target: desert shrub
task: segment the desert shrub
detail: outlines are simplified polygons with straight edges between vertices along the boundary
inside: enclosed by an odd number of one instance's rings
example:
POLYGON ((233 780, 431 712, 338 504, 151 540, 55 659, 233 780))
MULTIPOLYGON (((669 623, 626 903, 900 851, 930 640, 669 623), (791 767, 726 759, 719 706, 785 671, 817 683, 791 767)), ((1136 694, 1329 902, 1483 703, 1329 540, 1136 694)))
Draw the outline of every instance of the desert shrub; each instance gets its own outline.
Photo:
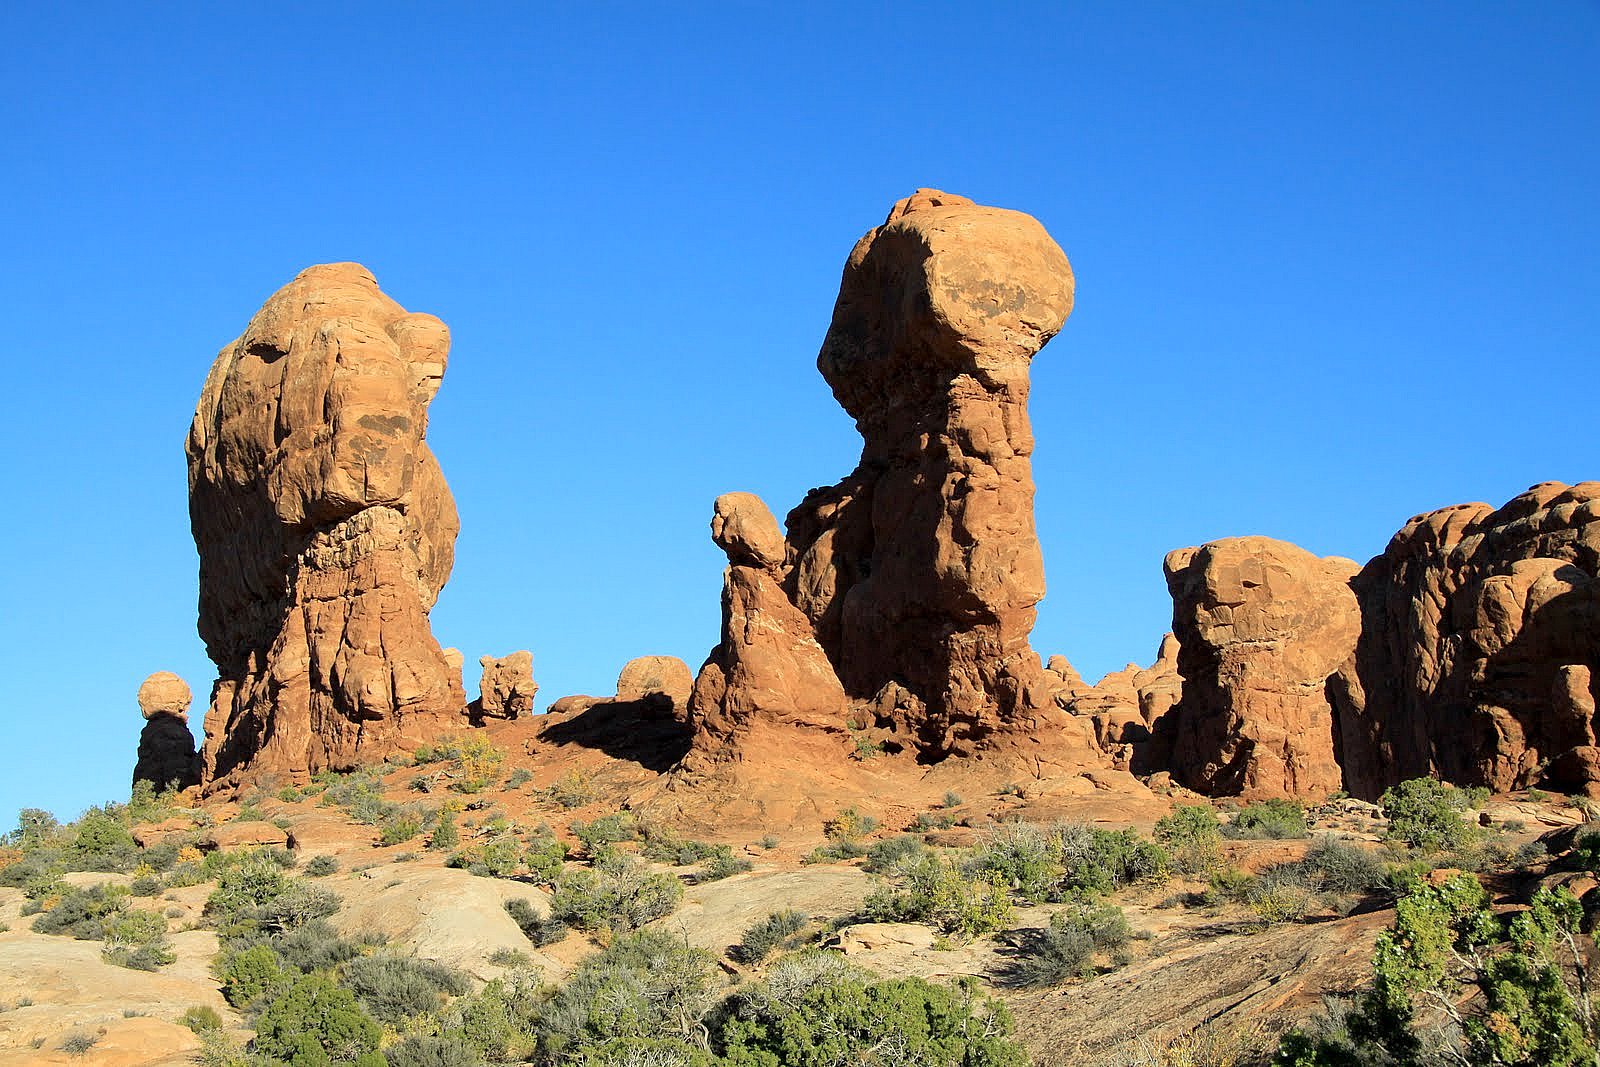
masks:
POLYGON ((338 871, 340 865, 338 860, 332 855, 323 854, 314 857, 308 862, 305 868, 305 874, 315 877, 325 877, 338 871))
POLYGON ((360 955, 362 948, 382 942, 381 935, 371 933, 354 940, 345 939, 325 919, 313 919, 297 927, 280 931, 272 935, 268 943, 285 965, 307 973, 328 969, 360 955))
POLYGON ((1002 824, 984 837, 973 856, 972 867, 993 884, 1002 885, 1028 901, 1039 902, 1050 898, 1063 873, 1059 835, 1034 824, 1017 821, 1002 824))
POLYGON ((541 917, 526 898, 513 898, 505 902, 505 909, 529 940, 537 947, 543 947, 563 941, 570 931, 570 927, 566 921, 553 915, 541 917))
POLYGON ((414 810, 398 809, 389 814, 382 823, 378 843, 380 847, 389 847, 412 840, 422 832, 422 816, 414 810))
POLYGON ((478 993, 455 999, 442 1017, 441 1033, 461 1035, 480 1056, 497 1063, 509 1060, 520 1061, 530 1058, 536 1042, 535 1029, 549 992, 538 980, 537 971, 520 970, 490 981, 478 993))
POLYGON ((1308 836, 1309 828, 1302 805, 1292 800, 1274 798, 1250 804, 1236 814, 1222 830, 1225 837, 1239 838, 1296 839, 1308 836))
POLYGON ((1298 875, 1294 867, 1277 871, 1269 871, 1251 880, 1244 894, 1244 902, 1261 923, 1267 925, 1302 921, 1314 902, 1314 892, 1298 875))
POLYGON ((216 972, 221 984, 223 995, 230 1005, 243 1010, 249 1010, 266 994, 285 980, 286 974, 275 952, 266 944, 257 944, 236 953, 222 957, 216 967, 216 972))
POLYGON ((556 884, 550 906, 551 916, 573 927, 588 931, 602 930, 629 931, 672 912, 683 896, 683 884, 669 874, 650 871, 634 857, 614 854, 597 862, 593 870, 577 870, 564 873, 556 884))
POLYGON ((669 832, 647 829, 639 854, 647 859, 676 866, 689 866, 703 861, 715 855, 718 846, 703 841, 681 839, 669 832))
POLYGON ((100 1039, 99 1035, 86 1029, 77 1029, 68 1033, 57 1048, 75 1058, 84 1056, 98 1044, 100 1039))
POLYGON ((1566 857, 1568 865, 1576 869, 1591 872, 1600 872, 1600 832, 1586 832, 1578 835, 1575 845, 1566 857))
POLYGON ((274 993, 258 1019, 252 1049, 260 1055, 295 1064, 354 1063, 361 1067, 386 1067, 386 1062, 376 1050, 382 1033, 379 1024, 363 1011, 354 994, 324 975, 304 975, 274 993))
POLYGON ((456 848, 460 841, 460 833, 456 826, 453 813, 447 809, 442 809, 438 812, 427 846, 430 850, 441 851, 456 848))
POLYGON ((749 965, 756 965, 765 960, 773 951, 806 926, 809 918, 794 909, 786 909, 772 913, 746 930, 740 942, 735 948, 734 955, 739 961, 749 965))
POLYGON ((503 788, 507 791, 515 791, 534 779, 533 773, 528 768, 520 767, 512 771, 505 781, 503 788))
POLYGON ((210 1030, 220 1030, 223 1025, 222 1017, 215 1009, 207 1005, 192 1005, 179 1017, 178 1022, 197 1034, 210 1030))
POLYGON ((598 1045, 583 1048, 568 1062, 574 1067, 707 1067, 720 1066, 721 1061, 714 1060, 704 1049, 685 1039, 630 1037, 611 1040, 598 1045))
POLYGON ((943 806, 947 809, 951 809, 959 807, 963 802, 963 798, 958 794, 953 791, 947 791, 944 795, 942 802, 943 806))
POLYGON ((383 1051, 388 1067, 475 1067, 483 1062, 483 1058, 463 1034, 449 1033, 438 1036, 409 1035, 383 1051))
POLYGON ((101 940, 105 935, 106 929, 126 908, 129 895, 125 888, 104 884, 81 888, 67 888, 54 903, 33 922, 32 929, 37 933, 71 937, 80 940, 101 940))
POLYGON ((1304 871, 1308 882, 1321 891, 1336 894, 1365 894, 1382 886, 1386 871, 1382 859, 1370 850, 1338 840, 1329 834, 1315 840, 1299 865, 1304 871))
POLYGON ((917 861, 903 865, 897 870, 896 885, 882 885, 869 895, 863 905, 863 914, 872 921, 930 923, 947 933, 971 937, 1002 929, 1010 919, 1012 907, 1004 884, 969 877, 958 864, 941 855, 929 854, 917 861))
POLYGON ((133 879, 129 886, 129 891, 132 896, 148 898, 158 895, 164 888, 160 879, 152 875, 143 875, 133 879))
POLYGON ((1156 842, 1144 839, 1131 829, 1113 831, 1076 824, 1062 824, 1056 827, 1063 871, 1061 892, 1056 893, 1057 898, 1109 893, 1123 886, 1144 882, 1161 882, 1168 877, 1173 862, 1164 847, 1156 842))
POLYGON ((724 879, 735 874, 747 872, 754 866, 748 859, 734 855, 729 845, 716 845, 712 853, 692 875, 691 879, 696 885, 724 879))
POLYGON ((137 970, 152 971, 175 961, 176 956, 166 938, 167 925, 164 917, 156 912, 128 908, 108 918, 103 927, 103 958, 112 964, 137 970))
POLYGON ((866 850, 857 840, 850 839, 830 842, 816 847, 802 859, 802 864, 811 864, 843 861, 861 857, 866 854, 866 850))
POLYGON ((1114 968, 1127 963, 1127 945, 1132 935, 1122 909, 1109 905, 1092 906, 1084 904, 1053 915, 1047 929, 1024 931, 1017 946, 1015 960, 1007 977, 1014 984, 1025 987, 1052 987, 1094 973, 1101 958, 1114 968))
POLYGON ((587 855, 594 858, 605 845, 634 840, 638 837, 638 828, 632 816, 624 811, 597 818, 587 823, 576 821, 571 824, 570 830, 583 846, 587 855))
POLYGON ((844 809, 824 824, 824 832, 830 841, 854 841, 875 831, 878 826, 878 821, 875 817, 861 813, 853 806, 844 809))
POLYGON ((915 978, 874 981, 845 970, 789 988, 780 988, 781 972, 738 996, 712 1038, 731 1067, 769 1067, 774 1064, 851 1064, 878 1065, 918 1064, 922 1067, 1022 1067, 1028 1061, 1022 1049, 1007 1039, 1013 1020, 1003 1004, 980 997, 971 979, 946 987, 915 978))
POLYGON ((867 849, 864 870, 875 873, 887 873, 898 864, 917 858, 926 851, 926 847, 920 839, 911 835, 902 835, 876 842, 867 849))
POLYGON ((571 810, 582 807, 590 803, 597 797, 590 776, 580 771, 573 770, 565 773, 555 782, 541 793, 542 798, 567 810, 571 810))
POLYGON ((665 1039, 691 1041, 698 1035, 702 1017, 717 999, 710 955, 662 931, 641 931, 619 938, 601 952, 584 960, 548 1004, 541 1020, 541 1051, 552 1060, 566 1060, 582 1049, 620 1040, 665 1039))
POLYGON ((562 873, 568 853, 567 846, 547 830, 531 837, 523 856, 524 866, 536 884, 553 885, 562 873))
POLYGON ((508 878, 514 876, 522 866, 523 856, 521 844, 515 834, 507 830, 498 830, 452 854, 446 861, 448 866, 462 868, 477 876, 508 878))
POLYGON ((1200 873, 1212 869, 1220 859, 1220 824, 1214 810, 1208 805, 1181 805, 1156 822, 1153 835, 1168 851, 1174 869, 1185 874, 1200 873))
POLYGON ((437 1013, 450 997, 464 995, 471 989, 465 974, 442 963, 411 956, 380 954, 351 960, 344 968, 343 983, 372 1016, 382 1022, 396 1025, 411 1017, 437 1013))
POLYGON ((319 804, 337 807, 345 812, 353 821, 368 825, 379 825, 398 807, 384 798, 382 778, 376 768, 365 768, 352 774, 334 776, 321 795, 319 804))
POLYGON ((1584 909, 1566 889, 1538 891, 1527 909, 1510 916, 1496 915, 1483 888, 1471 874, 1459 873, 1438 885, 1417 885, 1397 902, 1393 927, 1379 936, 1374 957, 1374 983, 1356 1005, 1334 1024, 1301 1028, 1284 1037, 1275 1062, 1290 1067, 1343 1067, 1370 1064, 1428 1063, 1419 1008, 1443 1005, 1459 1030, 1450 1062, 1518 1067, 1592 1067, 1597 1058, 1596 1019, 1589 997, 1588 961, 1576 938, 1584 909), (1462 994, 1476 986, 1476 997, 1462 994))
POLYGON ((759 847, 765 850, 770 851, 774 850, 779 847, 780 839, 775 835, 770 833, 763 836, 758 842, 759 847))
POLYGON ((1380 801, 1385 817, 1390 821, 1384 837, 1408 847, 1431 852, 1464 849, 1474 844, 1483 837, 1480 828, 1468 821, 1462 814, 1483 801, 1483 793, 1475 790, 1463 790, 1431 778, 1419 778, 1403 782, 1386 790, 1380 801))
POLYGON ((500 767, 505 758, 504 750, 497 748, 484 737, 462 736, 443 741, 431 747, 417 750, 415 758, 417 763, 446 762, 449 766, 446 773, 451 780, 450 789, 469 794, 480 792, 499 779, 500 767))
POLYGON ((509 969, 516 968, 525 968, 532 965, 532 958, 525 952, 521 950, 502 947, 493 951, 487 958, 491 964, 509 969))
POLYGON ((930 831, 948 829, 956 825, 956 817, 948 811, 940 812, 919 812, 910 828, 914 831, 920 833, 926 833, 930 831))
POLYGON ((75 825, 75 835, 66 850, 68 864, 71 869, 101 871, 125 871, 138 864, 138 849, 128 828, 122 821, 102 809, 92 808, 75 825))

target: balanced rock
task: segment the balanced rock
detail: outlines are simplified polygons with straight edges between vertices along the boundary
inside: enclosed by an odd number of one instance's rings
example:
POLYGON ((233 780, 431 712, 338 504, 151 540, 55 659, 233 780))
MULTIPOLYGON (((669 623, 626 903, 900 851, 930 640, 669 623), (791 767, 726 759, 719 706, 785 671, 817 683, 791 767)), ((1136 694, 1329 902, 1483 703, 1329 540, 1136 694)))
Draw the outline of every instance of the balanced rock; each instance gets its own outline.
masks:
POLYGON ((480 695, 475 708, 478 716, 503 719, 518 719, 532 714, 538 687, 533 678, 533 658, 530 651, 520 650, 501 658, 486 655, 480 658, 481 669, 480 695))
POLYGON ((616 700, 626 702, 637 702, 681 719, 686 713, 693 687, 694 678, 683 660, 670 656, 646 656, 632 659, 624 665, 617 682, 616 700))
MULTIPOLYGON (((847 260, 833 317, 817 361, 820 370, 864 438, 858 467, 835 487, 814 490, 789 514, 784 591, 810 624, 850 698, 873 699, 892 682, 916 698, 896 705, 920 709, 918 721, 904 723, 930 755, 970 752, 998 727, 1025 726, 1050 705, 1050 687, 1027 641, 1044 588, 1042 558, 1033 523, 1032 438, 1027 409, 1030 359, 1061 329, 1073 305, 1073 276, 1066 257, 1036 219, 933 190, 922 190, 895 205, 884 224, 862 237, 847 260)), ((734 601, 770 601, 740 574, 729 585, 734 601)))
POLYGON ((193 736, 187 725, 187 714, 192 698, 188 685, 175 673, 160 671, 148 676, 139 687, 137 699, 145 723, 139 739, 137 762, 133 774, 133 783, 148 782, 158 790, 173 788, 184 789, 200 782, 200 763, 193 736))
POLYGON ((1165 562, 1178 646, 1177 665, 1183 681, 1181 698, 1170 717, 1170 768, 1181 782, 1205 793, 1262 796, 1324 795, 1341 789, 1341 770, 1336 757, 1336 718, 1327 693, 1328 679, 1351 657, 1361 632, 1361 613, 1349 583, 1359 566, 1339 557, 1320 558, 1291 544, 1262 537, 1238 537, 1172 552, 1165 562))
POLYGON ((1536 484, 1497 510, 1481 503, 1452 506, 1412 518, 1353 581, 1363 609, 1359 648, 1332 686, 1341 717, 1347 789, 1371 797, 1398 780, 1428 774, 1501 791, 1537 784, 1600 795, 1600 753, 1595 734, 1596 678, 1600 671, 1600 482, 1536 484))
POLYGON ((787 597, 781 584, 782 542, 776 535, 776 522, 760 499, 749 493, 730 493, 716 499, 712 528, 713 539, 730 559, 724 574, 721 638, 697 676, 689 703, 689 720, 694 732, 693 748, 698 757, 725 754, 753 720, 842 729, 847 700, 843 689, 806 616, 787 597))
POLYGON ((428 405, 439 388, 448 358, 449 330, 435 317, 410 313, 381 292, 366 268, 348 263, 310 267, 267 301, 238 340, 223 349, 210 370, 187 441, 192 529, 201 560, 199 631, 219 672, 205 724, 204 772, 211 785, 272 773, 300 776, 325 768, 344 768, 413 746, 457 720, 466 706, 458 669, 451 668, 429 628, 428 613, 450 573, 458 524, 454 502, 425 439, 428 405))

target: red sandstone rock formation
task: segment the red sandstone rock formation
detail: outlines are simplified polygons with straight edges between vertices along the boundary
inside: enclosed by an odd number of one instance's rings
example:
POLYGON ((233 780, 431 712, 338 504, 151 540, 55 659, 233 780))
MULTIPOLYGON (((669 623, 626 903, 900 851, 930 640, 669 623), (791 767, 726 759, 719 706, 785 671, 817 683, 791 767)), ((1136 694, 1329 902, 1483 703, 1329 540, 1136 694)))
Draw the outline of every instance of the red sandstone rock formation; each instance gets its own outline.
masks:
POLYGON ((1362 606, 1363 630, 1356 654, 1335 679, 1347 789, 1369 797, 1395 781, 1425 773, 1502 790, 1537 784, 1600 795, 1600 750, 1596 741, 1596 677, 1600 666, 1600 482, 1537 485, 1496 510, 1484 504, 1458 505, 1414 517, 1353 581, 1362 606))
POLYGON ((160 790, 171 788, 185 789, 200 782, 200 762, 192 735, 187 727, 187 714, 192 699, 190 689, 180 677, 170 672, 161 671, 148 676, 138 690, 137 699, 145 724, 140 737, 137 762, 133 775, 133 783, 148 782, 160 790))
POLYGON ((1174 634, 1164 634, 1155 662, 1145 669, 1131 662, 1124 669, 1105 675, 1099 682, 1089 686, 1063 656, 1052 656, 1046 667, 1057 706, 1076 717, 1087 718, 1093 725, 1095 744, 1109 755, 1113 767, 1143 773, 1153 769, 1165 769, 1168 760, 1153 761, 1149 746, 1165 715, 1178 703, 1183 684, 1177 668, 1179 647, 1174 634))
POLYGON ((711 527, 713 539, 728 555, 729 564, 724 573, 722 638, 697 676, 689 704, 694 756, 717 758, 733 753, 731 747, 751 720, 759 717, 771 723, 800 724, 843 730, 847 702, 845 693, 806 616, 787 597, 782 586, 785 545, 770 512, 759 498, 749 493, 728 493, 716 499, 711 527))
POLYGON ((453 500, 425 439, 428 405, 440 385, 447 361, 449 332, 436 317, 409 313, 381 292, 371 274, 356 263, 310 267, 266 302, 237 341, 222 350, 207 379, 187 441, 192 529, 201 559, 199 631, 219 672, 206 718, 205 776, 212 786, 272 772, 296 776, 380 758, 458 721, 465 704, 459 669, 449 664, 429 630, 427 614, 450 573, 458 524, 453 500))
POLYGON ((1025 728, 1050 709, 1049 684, 1027 640, 1045 584, 1033 519, 1032 439, 1027 410, 1029 361, 1062 326, 1072 307, 1073 277, 1066 257, 1037 221, 1019 212, 986 207, 933 190, 919 190, 858 242, 847 261, 832 322, 818 358, 819 368, 864 438, 858 467, 837 486, 812 491, 789 515, 787 553, 770 544, 771 559, 736 561, 728 594, 736 605, 778 604, 767 584, 781 581, 790 601, 809 621, 850 698, 886 703, 931 754, 969 753, 1000 726, 1025 728))
POLYGON ((695 680, 683 660, 670 656, 646 656, 636 658, 625 664, 618 678, 616 700, 624 702, 639 702, 677 719, 684 720, 695 680))
POLYGON ((1360 610, 1348 582, 1359 566, 1338 556, 1321 559, 1291 544, 1262 537, 1240 537, 1176 551, 1166 557, 1167 582, 1173 597, 1182 697, 1173 713, 1169 753, 1174 777, 1203 793, 1261 796, 1325 795, 1341 788, 1341 771, 1336 759, 1335 719, 1327 693, 1328 680, 1353 653, 1360 630, 1360 610))
POLYGON ((532 715, 538 687, 533 676, 533 657, 529 651, 519 650, 499 659, 488 655, 481 657, 480 697, 472 709, 475 718, 515 719, 532 715))

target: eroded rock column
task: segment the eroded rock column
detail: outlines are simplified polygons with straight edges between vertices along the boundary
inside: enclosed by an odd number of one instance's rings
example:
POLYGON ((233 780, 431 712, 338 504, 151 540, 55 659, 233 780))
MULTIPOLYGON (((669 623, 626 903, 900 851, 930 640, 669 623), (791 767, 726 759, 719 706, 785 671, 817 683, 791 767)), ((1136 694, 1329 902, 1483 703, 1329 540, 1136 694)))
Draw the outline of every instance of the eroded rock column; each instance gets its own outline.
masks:
POLYGON ((428 406, 439 388, 448 358, 449 330, 434 316, 410 313, 382 293, 366 268, 347 263, 310 267, 266 302, 239 339, 221 351, 207 379, 187 441, 191 523, 200 558, 199 631, 219 672, 205 720, 204 775, 211 785, 274 773, 296 776, 373 761, 431 735, 462 715, 465 703, 458 667, 447 661, 429 627, 428 613, 450 573, 458 521, 452 497, 425 439, 428 406))

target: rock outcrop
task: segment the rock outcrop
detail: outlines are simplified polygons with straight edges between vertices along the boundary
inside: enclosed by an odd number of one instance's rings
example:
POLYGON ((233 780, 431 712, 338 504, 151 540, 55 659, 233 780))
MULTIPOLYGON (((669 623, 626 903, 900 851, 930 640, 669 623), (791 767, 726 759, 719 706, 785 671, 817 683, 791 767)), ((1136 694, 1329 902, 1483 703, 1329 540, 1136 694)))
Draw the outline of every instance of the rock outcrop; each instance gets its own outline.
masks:
POLYGON ((133 783, 148 782, 158 790, 172 788, 185 789, 200 783, 200 762, 193 737, 187 725, 188 711, 192 698, 188 685, 174 673, 161 671, 150 675, 139 687, 137 699, 145 723, 140 736, 137 761, 133 774, 133 783))
POLYGON ((530 651, 520 650, 501 658, 485 655, 479 659, 482 672, 480 682, 480 696, 471 709, 474 718, 518 719, 532 714, 538 688, 533 675, 533 658, 530 651))
POLYGON ((624 665, 617 682, 616 700, 624 702, 636 702, 655 709, 661 713, 679 719, 685 719, 694 681, 687 665, 680 659, 670 656, 647 656, 635 658, 624 665))
POLYGON ((730 556, 724 587, 724 638, 699 676, 692 704, 700 741, 729 736, 751 715, 838 722, 845 699, 861 703, 879 723, 900 732, 930 758, 973 751, 1002 726, 1026 732, 1057 713, 1043 666, 1027 644, 1045 579, 1033 520, 1032 439, 1027 410, 1030 360, 1063 325, 1072 307, 1073 277, 1066 257, 1037 221, 1019 212, 979 206, 964 198, 924 189, 895 204, 884 224, 861 237, 849 257, 817 366, 864 438, 858 467, 836 486, 812 491, 787 517, 785 539, 759 500, 737 493, 719 499, 713 535, 730 556))
POLYGON ((752 720, 843 730, 847 702, 845 693, 806 616, 788 599, 782 586, 785 546, 772 514, 758 497, 748 493, 728 493, 716 499, 711 527, 713 539, 728 557, 723 586, 721 639, 698 674, 689 703, 689 721, 694 732, 692 746, 697 757, 731 755, 736 740, 752 720))
POLYGON ((1174 551, 1165 560, 1183 690, 1171 722, 1170 759, 1174 777, 1195 789, 1215 795, 1286 796, 1327 794, 1341 789, 1341 770, 1337 761, 1335 719, 1327 691, 1328 679, 1351 657, 1360 633, 1360 610, 1349 584, 1359 565, 1338 557, 1320 558, 1291 544, 1262 537, 1239 537, 1174 551))
POLYGON ((429 629, 428 613, 450 573, 458 521, 452 497, 425 439, 427 409, 442 380, 449 349, 448 329, 434 316, 410 314, 383 293, 365 268, 349 263, 310 267, 266 302, 239 339, 222 350, 208 376, 187 441, 191 523, 200 558, 199 631, 219 672, 205 722, 204 775, 211 786, 269 773, 301 776, 325 768, 344 768, 409 746, 460 719, 465 705, 459 669, 448 662, 429 629))
POLYGON ((1155 661, 1145 669, 1132 662, 1120 671, 1111 672, 1092 685, 1086 683, 1063 655, 1051 656, 1045 670, 1058 707, 1079 719, 1087 719, 1093 726, 1095 745, 1108 755, 1114 768, 1142 773, 1167 767, 1168 759, 1154 757, 1151 745, 1162 729, 1164 717, 1178 703, 1183 683, 1178 671, 1179 644, 1172 633, 1163 636, 1155 661))
POLYGON ((1459 505, 1416 516, 1352 582, 1362 606, 1362 634, 1355 655, 1333 682, 1344 748, 1345 779, 1351 792, 1370 796, 1397 780, 1426 773, 1502 791, 1537 784, 1600 796, 1600 750, 1596 741, 1596 677, 1600 670, 1600 482, 1538 484, 1496 510, 1485 504, 1459 505))

